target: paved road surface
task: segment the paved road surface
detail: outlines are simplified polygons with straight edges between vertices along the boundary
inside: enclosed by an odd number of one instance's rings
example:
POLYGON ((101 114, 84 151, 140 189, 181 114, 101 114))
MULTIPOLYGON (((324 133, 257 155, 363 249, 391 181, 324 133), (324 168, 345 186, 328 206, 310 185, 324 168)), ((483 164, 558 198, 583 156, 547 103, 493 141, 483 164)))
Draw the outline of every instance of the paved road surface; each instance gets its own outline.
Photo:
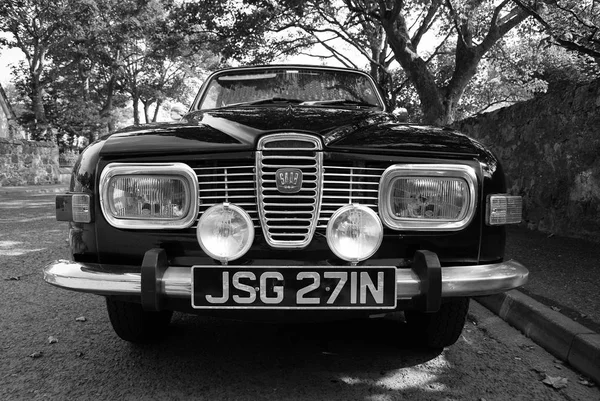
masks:
POLYGON ((159 345, 138 347, 119 340, 110 328, 102 297, 65 291, 45 284, 41 277, 41 268, 48 260, 67 257, 66 223, 54 222, 53 194, 1 194, 0 200, 0 399, 193 399, 391 400, 439 399, 450 400, 600 400, 600 390, 578 383, 580 376, 476 303, 472 303, 470 319, 458 344, 441 352, 411 347, 400 320, 377 319, 329 324, 278 325, 227 321, 176 314, 168 337, 159 345), (567 387, 558 391, 541 382, 546 375, 567 379, 567 387), (49 336, 58 341, 49 344, 49 336), (75 321, 83 315, 85 322, 75 321))

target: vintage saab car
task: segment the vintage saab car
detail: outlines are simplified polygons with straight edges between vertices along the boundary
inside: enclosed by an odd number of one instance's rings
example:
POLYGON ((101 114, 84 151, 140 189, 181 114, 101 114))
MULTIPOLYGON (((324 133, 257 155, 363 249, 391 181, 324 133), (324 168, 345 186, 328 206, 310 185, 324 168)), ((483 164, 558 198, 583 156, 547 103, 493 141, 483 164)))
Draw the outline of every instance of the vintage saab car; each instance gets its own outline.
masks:
POLYGON ((372 78, 363 72, 340 68, 278 65, 227 69, 214 73, 205 81, 188 113, 176 122, 128 128, 104 137, 85 148, 74 167, 69 192, 56 197, 57 220, 70 222, 70 245, 73 261, 58 260, 44 267, 44 280, 58 287, 105 296, 108 313, 115 332, 129 342, 156 340, 169 324, 173 310, 238 319, 294 320, 351 318, 404 311, 405 326, 431 347, 451 346, 459 337, 467 315, 469 297, 502 292, 525 284, 529 271, 515 260, 504 261, 505 225, 521 222, 521 197, 507 195, 504 173, 498 159, 480 143, 450 129, 409 124, 390 111, 372 78))

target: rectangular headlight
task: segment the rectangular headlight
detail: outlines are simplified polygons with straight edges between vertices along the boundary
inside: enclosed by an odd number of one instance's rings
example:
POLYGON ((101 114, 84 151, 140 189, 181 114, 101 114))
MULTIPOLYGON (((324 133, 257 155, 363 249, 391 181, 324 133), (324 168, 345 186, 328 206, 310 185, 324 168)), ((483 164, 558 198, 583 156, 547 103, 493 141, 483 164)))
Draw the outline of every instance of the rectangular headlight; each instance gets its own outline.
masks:
POLYGON ((498 194, 496 195, 489 195, 486 202, 486 224, 491 225, 519 224, 522 220, 522 196, 512 196, 504 194, 498 194))
POLYGON ((101 206, 104 216, 111 225, 120 228, 148 229, 152 228, 173 229, 185 228, 191 225, 197 216, 198 208, 198 199, 197 192, 198 184, 196 175, 190 167, 182 163, 136 164, 114 163, 108 165, 102 172, 100 183, 100 194, 101 206))
POLYGON ((475 171, 472 167, 463 165, 442 165, 425 164, 421 165, 393 165, 383 173, 380 183, 379 210, 383 222, 389 227, 396 230, 437 231, 454 231, 465 227, 472 219, 475 211, 476 197, 476 185, 477 181, 475 171))

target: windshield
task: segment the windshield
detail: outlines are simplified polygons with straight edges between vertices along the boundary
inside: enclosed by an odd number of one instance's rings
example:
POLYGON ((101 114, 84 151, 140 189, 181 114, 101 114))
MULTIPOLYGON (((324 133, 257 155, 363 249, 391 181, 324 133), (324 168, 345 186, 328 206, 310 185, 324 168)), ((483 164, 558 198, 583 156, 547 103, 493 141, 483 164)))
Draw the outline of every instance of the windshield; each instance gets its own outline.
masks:
POLYGON ((327 70, 294 68, 282 69, 246 70, 230 71, 214 76, 208 84, 197 108, 201 110, 232 106, 286 104, 294 104, 302 106, 321 107, 373 107, 384 109, 381 101, 371 79, 366 75, 349 71, 327 70))

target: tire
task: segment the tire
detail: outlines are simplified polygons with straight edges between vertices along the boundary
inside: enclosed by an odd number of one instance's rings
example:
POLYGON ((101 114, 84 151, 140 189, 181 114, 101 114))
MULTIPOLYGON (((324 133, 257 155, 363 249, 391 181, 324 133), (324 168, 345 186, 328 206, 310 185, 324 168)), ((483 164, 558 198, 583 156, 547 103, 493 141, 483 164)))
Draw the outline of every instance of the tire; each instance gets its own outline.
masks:
POLYGON ((446 301, 442 304, 439 311, 432 313, 427 313, 416 311, 405 311, 405 318, 409 328, 419 341, 422 341, 427 347, 436 348, 443 348, 454 344, 459 338, 462 332, 466 319, 469 307, 469 298, 457 298, 446 301))
POLYGON ((156 341, 163 337, 170 322, 173 312, 169 311, 150 312, 143 309, 141 304, 114 300, 110 298, 106 298, 107 309, 111 324, 116 334, 122 339, 134 343, 146 343, 156 341))

